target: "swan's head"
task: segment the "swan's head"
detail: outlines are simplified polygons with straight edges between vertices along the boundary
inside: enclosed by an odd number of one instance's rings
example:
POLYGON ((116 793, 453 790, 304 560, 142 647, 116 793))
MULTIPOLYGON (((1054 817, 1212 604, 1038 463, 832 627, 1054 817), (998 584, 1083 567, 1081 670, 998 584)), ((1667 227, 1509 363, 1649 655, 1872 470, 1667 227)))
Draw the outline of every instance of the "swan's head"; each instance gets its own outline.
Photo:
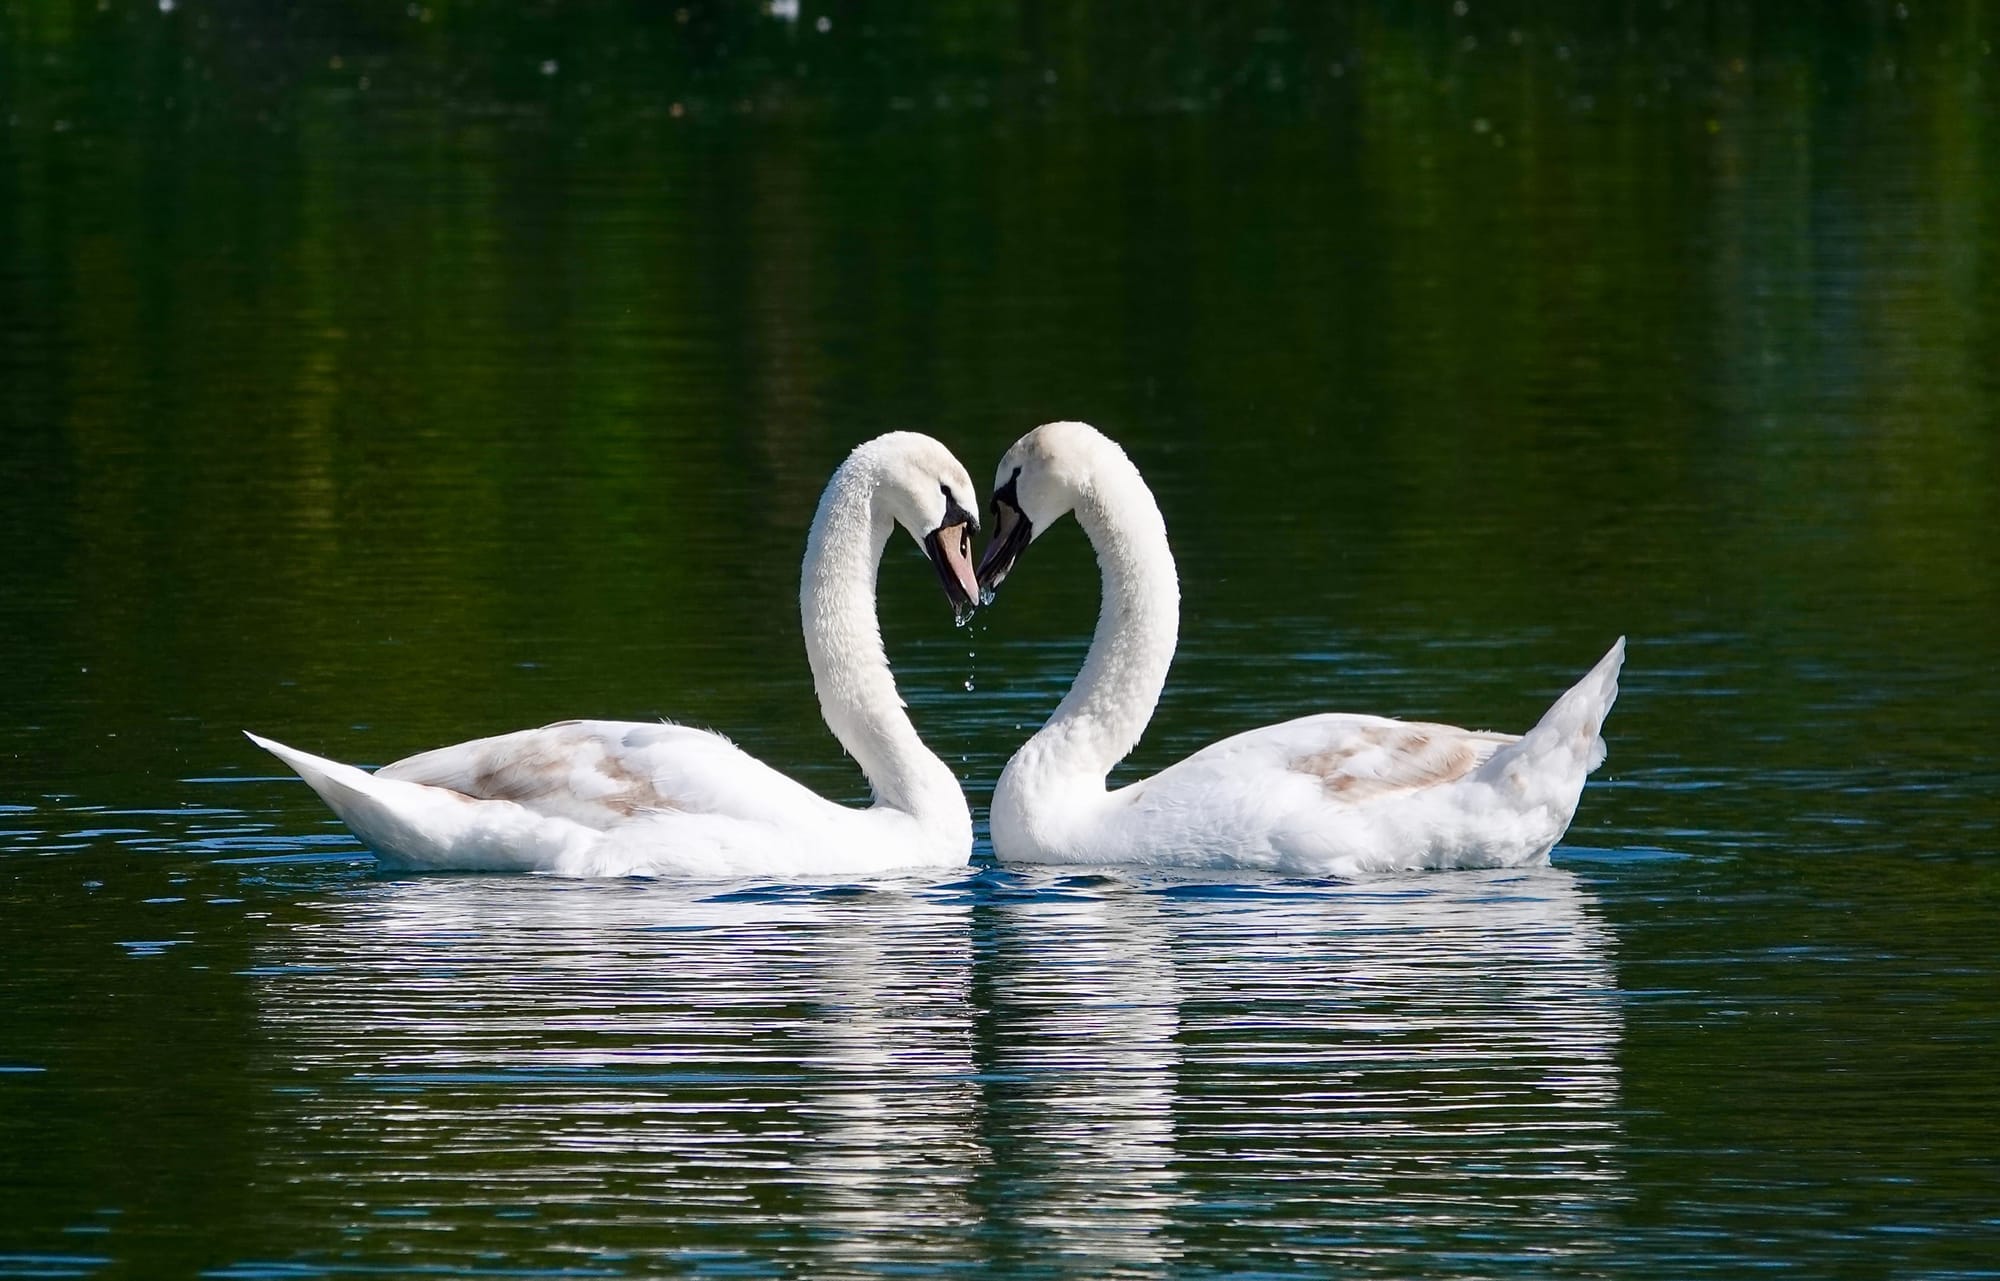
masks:
POLYGON ((972 534, 978 531, 976 492, 966 469, 942 443, 919 433, 899 432, 886 435, 862 447, 878 454, 880 468, 875 493, 875 503, 913 536, 934 565, 949 601, 962 614, 976 603, 979 591, 971 557, 972 534))
POLYGON ((1098 456, 1106 449, 1123 456, 1117 445, 1094 428, 1081 422, 1056 422, 1039 426, 1021 438, 1007 451, 997 469, 992 501, 994 525, 977 571, 978 584, 989 600, 1030 542, 1077 506, 1093 485, 1098 456))

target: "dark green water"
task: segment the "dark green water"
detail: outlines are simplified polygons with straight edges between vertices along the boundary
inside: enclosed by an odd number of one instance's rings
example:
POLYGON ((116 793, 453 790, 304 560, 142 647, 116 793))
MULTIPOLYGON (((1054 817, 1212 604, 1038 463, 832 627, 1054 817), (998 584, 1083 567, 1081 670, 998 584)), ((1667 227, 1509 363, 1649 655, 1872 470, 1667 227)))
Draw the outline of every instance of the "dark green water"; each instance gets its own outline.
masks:
MULTIPOLYGON (((306 6, 10 3, 0 11, 0 1276, 653 1275, 1994 1277, 2000 1254, 2000 547, 2000 22, 1984 3, 1833 6, 1808 18, 1747 5, 1250 7, 806 6, 795 23, 752 7, 306 6), (385 877, 310 795, 237 735, 244 726, 360 763, 575 714, 704 722, 836 797, 865 791, 817 720, 795 620, 797 560, 819 485, 853 442, 898 426, 939 435, 983 483, 1012 438, 1053 417, 1086 417, 1125 442, 1160 494, 1184 575, 1183 648, 1138 771, 1249 725, 1334 708, 1518 729, 1622 632, 1632 645, 1610 753, 1551 869, 1336 884, 1007 870, 845 888, 385 877)), ((1075 671, 1096 601, 1090 560, 1073 525, 1043 541, 995 609, 955 631, 927 566, 900 544, 884 569, 885 629, 907 699, 981 813, 997 770, 1075 671)))

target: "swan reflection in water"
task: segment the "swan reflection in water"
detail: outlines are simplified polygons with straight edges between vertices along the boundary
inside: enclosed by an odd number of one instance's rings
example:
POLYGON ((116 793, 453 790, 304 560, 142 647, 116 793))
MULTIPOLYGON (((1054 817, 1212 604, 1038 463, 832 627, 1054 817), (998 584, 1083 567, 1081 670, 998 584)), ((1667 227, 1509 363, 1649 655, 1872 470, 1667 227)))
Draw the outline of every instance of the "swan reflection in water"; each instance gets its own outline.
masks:
POLYGON ((720 894, 638 882, 571 882, 535 877, 378 881, 324 903, 318 920, 291 929, 272 946, 259 1013, 278 1057, 305 1089, 282 1097, 280 1185, 341 1224, 369 1258, 384 1250, 444 1267, 492 1249, 547 1267, 576 1261, 571 1251, 629 1253, 641 1269, 747 1252, 835 1259, 892 1230, 904 1258, 955 1245, 974 1220, 965 1189, 977 1167, 968 997, 968 905, 948 894, 778 888, 720 894))
POLYGON ((1097 1260, 1100 1275, 1151 1274, 1208 1253, 1363 1260, 1384 1247, 1484 1242, 1532 1227, 1535 1250, 1586 1250, 1620 1197, 1615 1160, 1619 1015, 1608 941, 1586 888, 1563 869, 1441 875, 1362 884, 1181 882, 1160 873, 1078 874, 1067 868, 852 888, 754 887, 731 893, 652 884, 465 878, 370 882, 320 903, 309 921, 274 928, 255 973, 277 1088, 260 1195, 270 1216, 332 1228, 316 1253, 444 1267, 492 1264, 650 1269, 785 1263, 833 1274, 984 1258, 1097 1260))
POLYGON ((1174 882, 1160 877, 1048 879, 996 923, 987 980, 994 1101, 1011 1176, 1000 1217, 1029 1241, 1152 1274, 1180 1260, 1242 1270, 1259 1250, 1286 1266, 1316 1254, 1351 1265, 1387 1244, 1480 1252, 1515 1225, 1532 1224, 1536 1252, 1587 1251, 1619 1196, 1615 1161, 1619 1009, 1608 941, 1586 888, 1568 871, 1545 869, 1448 874, 1359 884, 1174 882))

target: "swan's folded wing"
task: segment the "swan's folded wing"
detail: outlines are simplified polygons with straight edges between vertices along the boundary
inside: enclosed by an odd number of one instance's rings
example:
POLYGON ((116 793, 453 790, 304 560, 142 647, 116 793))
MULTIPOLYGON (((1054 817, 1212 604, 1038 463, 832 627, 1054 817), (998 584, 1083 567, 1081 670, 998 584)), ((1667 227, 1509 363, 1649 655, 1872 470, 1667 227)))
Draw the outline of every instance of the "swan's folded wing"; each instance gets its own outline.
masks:
POLYGON ((1204 778, 1212 784, 1254 782, 1259 788, 1313 784, 1327 800, 1340 804, 1355 804, 1393 794, 1452 782, 1469 774, 1504 745, 1518 740, 1515 735, 1356 714, 1320 714, 1257 729, 1217 742, 1158 775, 1149 785, 1174 784, 1197 787, 1204 778))
POLYGON ((1309 717, 1309 721, 1328 722, 1322 732, 1304 735, 1291 753, 1287 768, 1317 780, 1328 799, 1355 803, 1387 795, 1450 783, 1467 776, 1503 746, 1519 739, 1517 735, 1467 730, 1447 725, 1358 716, 1309 717))
POLYGON ((447 788, 477 799, 506 799, 538 813, 562 817, 600 830, 648 813, 689 813, 778 822, 828 804, 809 790, 711 732, 672 724, 580 720, 466 742, 407 757, 377 771, 383 777, 447 788))

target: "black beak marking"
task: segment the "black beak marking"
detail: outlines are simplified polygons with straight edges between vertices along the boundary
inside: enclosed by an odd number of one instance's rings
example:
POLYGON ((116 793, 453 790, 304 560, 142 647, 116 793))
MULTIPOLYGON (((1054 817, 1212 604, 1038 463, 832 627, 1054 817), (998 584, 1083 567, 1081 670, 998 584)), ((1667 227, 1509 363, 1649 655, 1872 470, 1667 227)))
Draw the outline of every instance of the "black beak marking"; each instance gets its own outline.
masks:
POLYGON ((1004 580, 1032 538, 1032 523, 1019 508, 1017 489, 1020 469, 1016 468, 1009 480, 995 491, 992 502, 994 527, 977 572, 978 585, 989 599, 1004 580))

